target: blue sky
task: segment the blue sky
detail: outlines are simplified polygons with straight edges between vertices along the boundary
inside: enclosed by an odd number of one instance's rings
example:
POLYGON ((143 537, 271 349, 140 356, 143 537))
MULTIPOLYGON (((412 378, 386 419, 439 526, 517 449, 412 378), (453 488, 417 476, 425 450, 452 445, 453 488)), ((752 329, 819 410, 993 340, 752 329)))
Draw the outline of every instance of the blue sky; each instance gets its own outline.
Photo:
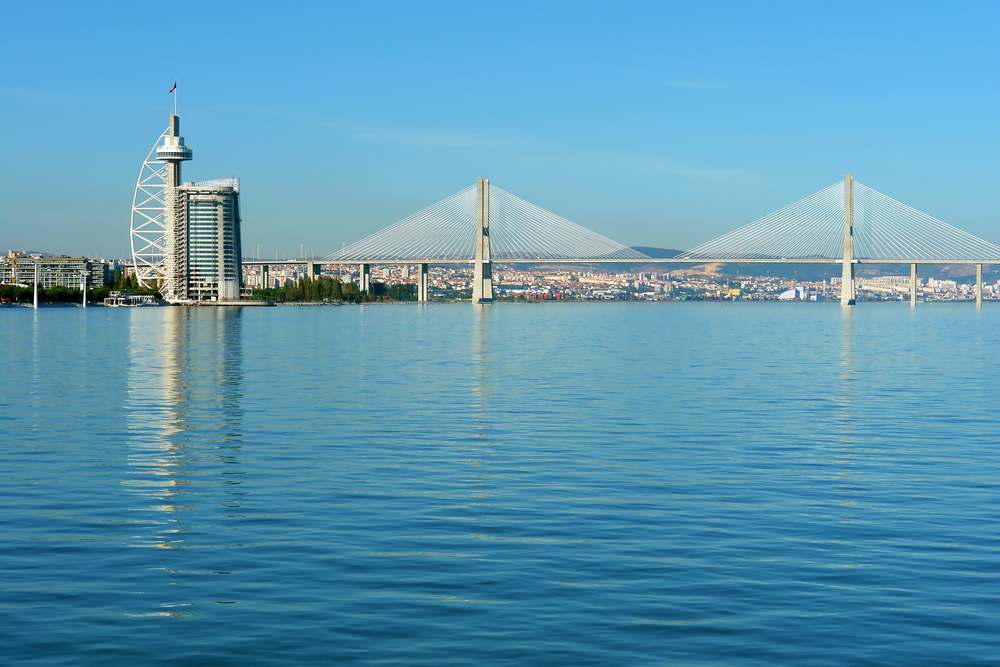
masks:
POLYGON ((185 181, 238 176, 242 182, 245 250, 296 256, 302 243, 315 254, 327 254, 486 177, 499 187, 625 244, 685 248, 708 240, 854 174, 859 182, 1000 245, 998 15, 997 3, 392 3, 3 3, 0 24, 0 104, 4 143, 0 172, 0 248, 121 257, 127 253, 130 206, 138 168, 166 122, 173 98, 166 92, 177 78, 182 130, 196 158, 185 166, 185 181))

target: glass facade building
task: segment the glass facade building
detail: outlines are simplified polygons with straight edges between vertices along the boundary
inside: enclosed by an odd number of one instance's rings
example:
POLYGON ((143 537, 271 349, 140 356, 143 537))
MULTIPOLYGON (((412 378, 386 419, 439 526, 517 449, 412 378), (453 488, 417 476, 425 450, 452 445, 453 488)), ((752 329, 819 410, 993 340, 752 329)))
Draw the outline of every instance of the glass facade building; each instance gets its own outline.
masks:
POLYGON ((177 188, 175 203, 175 215, 183 233, 178 235, 184 249, 185 279, 177 296, 183 300, 200 301, 239 300, 242 274, 241 257, 239 182, 236 178, 194 183, 187 183, 177 188))

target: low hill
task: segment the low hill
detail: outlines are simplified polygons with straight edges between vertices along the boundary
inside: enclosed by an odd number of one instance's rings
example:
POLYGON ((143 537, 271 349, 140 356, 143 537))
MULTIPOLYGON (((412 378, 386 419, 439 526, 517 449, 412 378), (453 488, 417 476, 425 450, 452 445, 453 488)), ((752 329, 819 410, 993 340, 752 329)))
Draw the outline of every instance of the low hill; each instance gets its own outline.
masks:
MULTIPOLYGON (((709 272, 726 278, 766 276, 790 280, 816 282, 842 276, 842 266, 837 264, 791 264, 777 262, 773 263, 720 263, 711 265, 709 272)), ((684 270, 705 273, 704 265, 697 264, 634 260, 619 264, 551 264, 543 262, 516 265, 526 270, 540 270, 580 272, 597 271, 643 273, 659 273, 684 270)), ((959 282, 974 282, 975 267, 971 265, 923 265, 918 268, 919 278, 953 279, 959 282)), ((864 264, 858 266, 857 277, 909 275, 909 266, 897 264, 864 264)), ((633 246, 632 249, 655 259, 666 259, 676 257, 685 251, 648 246, 633 246)), ((984 280, 991 282, 1000 277, 1000 267, 984 266, 984 280)))

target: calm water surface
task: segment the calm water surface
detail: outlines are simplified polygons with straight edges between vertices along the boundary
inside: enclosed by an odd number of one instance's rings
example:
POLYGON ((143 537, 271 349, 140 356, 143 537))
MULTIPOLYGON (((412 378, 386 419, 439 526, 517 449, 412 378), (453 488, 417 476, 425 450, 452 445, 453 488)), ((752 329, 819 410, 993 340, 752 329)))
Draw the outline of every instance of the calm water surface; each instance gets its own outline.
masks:
POLYGON ((7 664, 285 665, 289 664, 510 665, 1000 664, 1000 307, 865 304, 845 313, 838 304, 685 304, 679 303, 326 307, 0 310, 2 378, 0 389, 0 662, 7 664))

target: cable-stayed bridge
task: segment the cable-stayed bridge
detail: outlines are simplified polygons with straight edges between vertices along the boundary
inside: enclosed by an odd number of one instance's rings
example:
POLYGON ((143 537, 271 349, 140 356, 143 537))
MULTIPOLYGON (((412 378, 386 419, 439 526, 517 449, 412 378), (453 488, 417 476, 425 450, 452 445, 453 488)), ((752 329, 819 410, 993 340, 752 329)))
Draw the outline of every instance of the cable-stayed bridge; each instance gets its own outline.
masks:
POLYGON ((643 259, 645 255, 532 204, 490 184, 487 179, 477 183, 383 230, 326 257, 326 261, 356 262, 361 261, 383 262, 420 261, 467 262, 474 259, 477 249, 477 229, 481 227, 489 241, 491 258, 495 261, 573 260, 583 258, 621 261, 643 259))
POLYGON ((492 263, 633 263, 638 262, 682 264, 729 263, 801 263, 842 264, 841 302, 847 306, 855 303, 855 270, 858 263, 911 265, 911 303, 916 304, 916 269, 918 264, 976 264, 976 305, 982 304, 982 264, 1000 264, 1000 248, 864 186, 848 175, 845 180, 715 239, 672 257, 653 258, 627 247, 491 185, 486 179, 322 259, 321 263, 359 263, 363 291, 370 287, 370 264, 419 264, 418 299, 427 300, 429 264, 474 264, 473 303, 491 303, 493 296, 492 263))

